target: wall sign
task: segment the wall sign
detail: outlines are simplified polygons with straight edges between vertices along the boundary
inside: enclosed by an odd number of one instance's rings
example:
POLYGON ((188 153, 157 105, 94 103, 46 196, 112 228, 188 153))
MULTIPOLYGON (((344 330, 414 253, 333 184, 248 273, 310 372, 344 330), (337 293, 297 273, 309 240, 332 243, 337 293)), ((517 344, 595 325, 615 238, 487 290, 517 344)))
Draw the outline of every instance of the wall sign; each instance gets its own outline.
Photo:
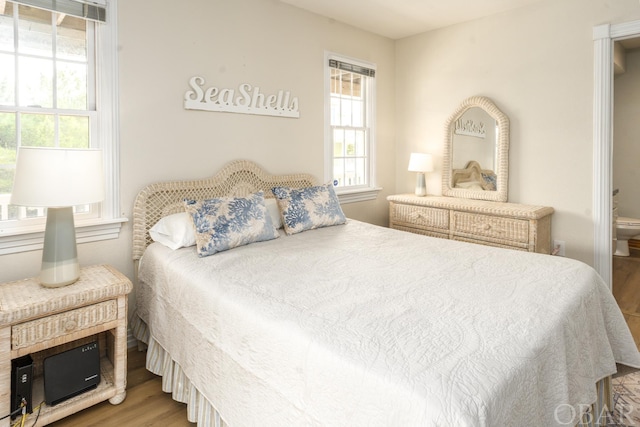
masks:
POLYGON ((460 119, 455 122, 455 133, 457 134, 471 136, 481 138, 485 138, 486 130, 483 122, 476 123, 472 120, 468 120, 464 121, 460 119))
POLYGON ((214 111, 273 116, 299 118, 298 97, 291 97, 290 91, 279 90, 276 94, 264 94, 260 92, 260 88, 246 83, 240 84, 237 89, 218 88, 213 86, 204 89, 205 81, 203 77, 195 76, 188 81, 191 89, 185 93, 184 104, 184 109, 214 111))

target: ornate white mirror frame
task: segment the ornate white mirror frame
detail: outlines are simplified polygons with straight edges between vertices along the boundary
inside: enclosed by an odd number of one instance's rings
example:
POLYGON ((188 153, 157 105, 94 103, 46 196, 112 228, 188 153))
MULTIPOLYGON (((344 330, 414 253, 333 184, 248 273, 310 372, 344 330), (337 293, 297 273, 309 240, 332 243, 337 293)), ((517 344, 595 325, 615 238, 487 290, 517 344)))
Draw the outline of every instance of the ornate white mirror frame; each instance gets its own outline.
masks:
MULTIPOLYGON (((445 125, 445 136, 443 156, 443 168, 442 191, 443 195, 453 197, 493 201, 506 202, 508 195, 508 162, 509 140, 509 119, 488 97, 476 96, 464 100, 454 113, 450 116, 445 125), (454 172, 459 174, 463 169, 453 169, 453 154, 454 150, 453 143, 457 123, 466 111, 477 106, 484 111, 496 121, 496 159, 495 164, 496 190, 480 190, 464 188, 456 188, 453 181, 454 172)), ((471 164, 474 159, 469 159, 471 164)))

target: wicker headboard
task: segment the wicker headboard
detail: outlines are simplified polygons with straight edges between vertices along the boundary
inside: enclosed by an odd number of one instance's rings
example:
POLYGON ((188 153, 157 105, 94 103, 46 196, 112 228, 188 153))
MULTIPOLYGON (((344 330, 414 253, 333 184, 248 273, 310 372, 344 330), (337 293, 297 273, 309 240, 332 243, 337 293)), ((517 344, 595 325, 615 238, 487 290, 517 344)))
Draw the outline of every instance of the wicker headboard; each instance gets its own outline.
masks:
POLYGON ((254 162, 243 160, 237 160, 229 163, 224 167, 213 177, 201 180, 160 182, 148 185, 139 192, 135 199, 133 213, 133 260, 138 261, 146 248, 152 241, 147 231, 163 216, 179 211, 185 198, 199 200, 210 198, 230 196, 234 197, 243 196, 260 191, 264 191, 267 198, 273 197, 271 189, 277 186, 284 186, 299 188, 317 185, 317 180, 310 174, 270 175, 254 162))

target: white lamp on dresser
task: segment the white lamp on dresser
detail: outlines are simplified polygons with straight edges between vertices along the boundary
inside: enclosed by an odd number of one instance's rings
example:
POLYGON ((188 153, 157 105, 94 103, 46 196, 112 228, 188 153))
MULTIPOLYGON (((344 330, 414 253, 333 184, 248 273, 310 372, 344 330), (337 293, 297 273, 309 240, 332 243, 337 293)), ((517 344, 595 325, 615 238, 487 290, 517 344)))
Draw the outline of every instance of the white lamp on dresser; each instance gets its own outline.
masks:
POLYGON ((408 167, 408 171, 415 172, 417 173, 415 192, 416 196, 426 196, 426 185, 425 172, 429 172, 433 171, 433 160, 431 154, 423 153, 411 153, 410 159, 408 167))
POLYGON ((21 147, 18 151, 13 189, 11 197, 12 204, 30 207, 47 207, 47 216, 43 249, 41 273, 39 279, 41 284, 46 287, 59 287, 73 283, 78 279, 80 272, 77 256, 77 250, 73 211, 73 206, 101 202, 104 197, 104 182, 102 156, 102 151, 94 149, 74 149, 21 147))

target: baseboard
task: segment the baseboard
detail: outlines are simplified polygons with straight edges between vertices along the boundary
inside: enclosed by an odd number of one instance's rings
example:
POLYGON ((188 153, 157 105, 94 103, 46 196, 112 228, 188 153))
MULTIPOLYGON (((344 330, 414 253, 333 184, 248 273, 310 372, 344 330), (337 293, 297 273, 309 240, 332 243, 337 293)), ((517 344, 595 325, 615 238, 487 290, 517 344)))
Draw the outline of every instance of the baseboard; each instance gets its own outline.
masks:
POLYGON ((632 249, 639 249, 640 251, 640 240, 632 239, 630 239, 629 242, 629 248, 632 249))

